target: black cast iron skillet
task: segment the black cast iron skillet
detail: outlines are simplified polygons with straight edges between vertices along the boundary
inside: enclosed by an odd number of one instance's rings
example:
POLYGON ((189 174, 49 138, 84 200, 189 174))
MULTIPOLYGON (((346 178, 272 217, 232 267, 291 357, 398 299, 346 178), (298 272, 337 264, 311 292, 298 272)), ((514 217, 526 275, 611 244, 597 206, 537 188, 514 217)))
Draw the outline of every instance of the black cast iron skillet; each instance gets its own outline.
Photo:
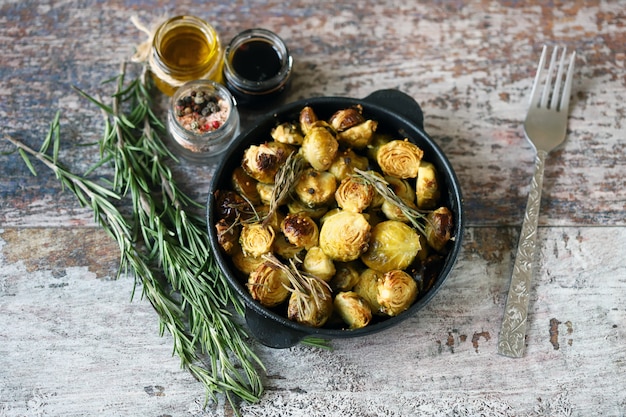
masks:
POLYGON ((213 252, 220 267, 232 287, 245 302, 246 310, 246 322, 252 335, 266 346, 277 348, 291 347, 308 335, 327 339, 355 337, 372 334, 395 325, 421 309, 432 299, 450 273, 460 250, 463 226, 462 200, 460 187, 454 171, 448 160, 439 147, 423 130, 423 111, 413 98, 397 90, 379 90, 362 99, 338 97, 317 97, 290 103, 259 119, 258 124, 237 137, 220 162, 211 182, 207 208, 208 229, 213 252), (431 162, 436 166, 443 189, 442 203, 454 213, 454 237, 439 273, 428 290, 419 296, 415 303, 406 311, 398 316, 379 321, 361 329, 351 330, 336 328, 313 328, 291 321, 277 311, 266 308, 252 299, 239 277, 228 256, 220 251, 214 226, 217 221, 214 215, 214 192, 219 189, 229 189, 231 175, 235 167, 240 165, 244 150, 251 145, 271 140, 270 130, 279 123, 297 120, 301 109, 306 106, 311 106, 320 119, 328 119, 334 112, 358 104, 362 105, 364 117, 379 121, 379 131, 383 130, 394 134, 399 139, 407 137, 424 150, 424 160, 431 162))

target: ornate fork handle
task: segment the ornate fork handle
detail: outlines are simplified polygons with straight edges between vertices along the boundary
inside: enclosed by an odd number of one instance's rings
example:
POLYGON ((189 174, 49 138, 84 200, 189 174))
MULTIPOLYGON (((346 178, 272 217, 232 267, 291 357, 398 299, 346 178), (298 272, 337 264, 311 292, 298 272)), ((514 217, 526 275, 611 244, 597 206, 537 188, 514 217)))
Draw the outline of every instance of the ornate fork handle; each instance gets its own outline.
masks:
POLYGON ((522 357, 525 349, 525 340, 529 299, 534 256, 536 247, 536 238, 543 180, 544 176, 544 165, 547 154, 544 150, 537 150, 534 174, 532 179, 517 252, 513 269, 498 345, 498 353, 511 357, 522 357))

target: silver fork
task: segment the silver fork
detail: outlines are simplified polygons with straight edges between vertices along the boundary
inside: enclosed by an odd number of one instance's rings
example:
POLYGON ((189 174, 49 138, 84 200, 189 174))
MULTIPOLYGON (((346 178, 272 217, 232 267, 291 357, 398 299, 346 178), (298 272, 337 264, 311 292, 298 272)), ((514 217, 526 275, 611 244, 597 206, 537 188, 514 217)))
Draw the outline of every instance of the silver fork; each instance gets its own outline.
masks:
POLYGON ((566 134, 569 101, 574 67, 575 51, 567 61, 567 49, 563 48, 559 61, 558 54, 559 47, 554 47, 546 74, 545 67, 549 47, 544 45, 531 93, 530 104, 524 124, 524 133, 536 150, 535 169, 531 184, 518 247, 497 348, 500 354, 511 357, 522 357, 525 349, 525 340, 533 261, 536 245, 536 236, 544 172, 544 165, 547 154, 564 141, 566 134), (563 82, 564 72, 566 76, 563 82))

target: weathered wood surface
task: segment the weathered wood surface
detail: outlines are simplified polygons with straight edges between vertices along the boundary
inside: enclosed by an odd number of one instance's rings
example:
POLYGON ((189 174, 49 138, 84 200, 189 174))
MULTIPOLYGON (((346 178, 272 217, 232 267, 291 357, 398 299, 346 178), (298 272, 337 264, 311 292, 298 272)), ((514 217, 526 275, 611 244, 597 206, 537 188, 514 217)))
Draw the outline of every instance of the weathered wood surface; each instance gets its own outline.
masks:
MULTIPOLYGON (((256 347, 267 367, 266 394, 260 403, 241 407, 244 416, 625 416, 626 412, 626 270, 623 260, 626 243, 626 139, 623 132, 626 112, 626 12, 621 1, 527 2, 463 1, 447 2, 355 1, 341 2, 267 1, 227 2, 137 2, 0 1, 0 117, 3 133, 38 147, 56 110, 62 111, 63 147, 60 158, 79 172, 98 159, 95 147, 79 146, 97 141, 102 125, 100 112, 72 91, 72 85, 106 98, 114 87, 100 83, 116 75, 120 64, 144 37, 129 21, 132 14, 147 22, 166 16, 191 12, 212 22, 225 41, 243 29, 259 25, 274 30, 286 40, 295 58, 295 78, 286 100, 322 95, 363 97, 381 88, 399 88, 414 97, 424 109, 426 129, 447 153, 462 183, 468 222, 461 257, 448 281, 424 311, 380 335, 334 342, 332 353, 298 346, 284 351, 256 347), (562 43, 578 52, 568 138, 547 160, 538 238, 540 247, 531 298, 527 353, 517 361, 496 355, 496 343, 533 163, 533 150, 523 137, 521 123, 542 43, 562 43)), ((147 302, 129 299, 135 282, 126 276, 116 281, 117 246, 93 224, 91 212, 80 208, 49 171, 38 165, 39 176, 33 177, 16 153, 0 157, 0 416, 225 416, 233 413, 222 401, 203 408, 203 390, 171 355, 170 336, 159 337, 157 317, 147 302)), ((198 198, 204 200, 212 170, 188 166, 176 168, 177 178, 198 198)), ((2 138, 0 153, 13 148, 2 138)), ((244 114, 249 124, 254 115, 244 114)))

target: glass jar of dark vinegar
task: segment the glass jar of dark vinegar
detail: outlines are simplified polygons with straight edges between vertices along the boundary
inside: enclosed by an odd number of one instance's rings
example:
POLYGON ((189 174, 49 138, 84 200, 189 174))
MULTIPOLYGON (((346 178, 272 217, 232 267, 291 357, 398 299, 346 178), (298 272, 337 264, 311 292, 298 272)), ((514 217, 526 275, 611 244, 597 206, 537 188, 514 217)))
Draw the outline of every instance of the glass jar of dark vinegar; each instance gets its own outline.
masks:
POLYGON ((293 59, 284 41, 276 34, 266 29, 254 28, 242 32, 233 38, 226 48, 223 69, 223 80, 226 86, 237 100, 238 104, 254 106, 274 100, 285 91, 289 84, 292 71, 293 59))

